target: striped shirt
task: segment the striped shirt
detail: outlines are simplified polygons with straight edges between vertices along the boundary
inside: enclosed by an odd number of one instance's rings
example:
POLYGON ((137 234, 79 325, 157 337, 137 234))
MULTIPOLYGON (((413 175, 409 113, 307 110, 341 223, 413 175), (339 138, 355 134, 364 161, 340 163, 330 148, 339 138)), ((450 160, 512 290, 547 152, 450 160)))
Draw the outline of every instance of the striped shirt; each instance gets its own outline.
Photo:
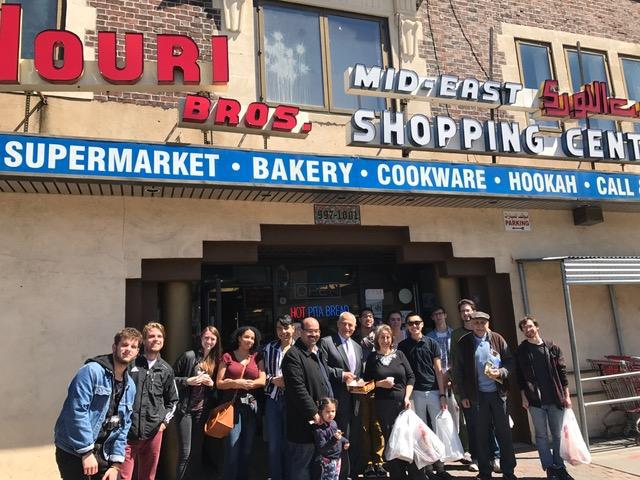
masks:
POLYGON ((263 359, 266 375, 266 380, 265 391, 266 395, 274 399, 283 395, 285 391, 272 383, 272 378, 275 377, 282 376, 281 364, 284 356, 280 342, 280 340, 274 340, 266 345, 263 350, 263 359))

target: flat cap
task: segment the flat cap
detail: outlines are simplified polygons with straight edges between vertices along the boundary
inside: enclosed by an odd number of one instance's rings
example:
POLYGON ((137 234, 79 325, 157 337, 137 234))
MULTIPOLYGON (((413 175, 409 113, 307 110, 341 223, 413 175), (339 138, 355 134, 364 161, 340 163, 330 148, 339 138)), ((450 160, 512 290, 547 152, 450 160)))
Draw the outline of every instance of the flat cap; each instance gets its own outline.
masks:
POLYGON ((476 311, 472 313, 471 312, 470 318, 475 319, 489 320, 490 318, 489 314, 486 313, 481 311, 476 311))

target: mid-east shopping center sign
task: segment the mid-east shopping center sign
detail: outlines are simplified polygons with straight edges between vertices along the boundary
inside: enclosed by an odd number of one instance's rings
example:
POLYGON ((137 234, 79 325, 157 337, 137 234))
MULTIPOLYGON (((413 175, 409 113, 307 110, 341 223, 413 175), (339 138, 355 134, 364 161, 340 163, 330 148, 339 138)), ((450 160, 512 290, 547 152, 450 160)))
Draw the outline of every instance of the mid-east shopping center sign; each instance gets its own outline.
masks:
POLYGON ((81 179, 95 181, 133 181, 154 184, 164 182, 222 186, 310 189, 330 189, 380 192, 521 197, 555 199, 640 201, 640 175, 586 171, 542 169, 491 165, 461 164, 347 156, 326 156, 266 151, 254 151, 165 144, 151 144, 7 134, 0 134, 0 175, 6 177, 81 179))

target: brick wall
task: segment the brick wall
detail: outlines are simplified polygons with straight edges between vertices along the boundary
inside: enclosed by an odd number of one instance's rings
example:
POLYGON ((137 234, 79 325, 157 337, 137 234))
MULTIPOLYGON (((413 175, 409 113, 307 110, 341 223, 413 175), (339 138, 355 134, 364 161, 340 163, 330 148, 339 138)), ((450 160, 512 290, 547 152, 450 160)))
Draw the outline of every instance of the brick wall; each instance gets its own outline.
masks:
MULTIPOLYGON (((101 31, 118 31, 118 46, 122 49, 125 32, 145 33, 145 45, 144 49, 145 61, 156 61, 156 34, 187 34, 195 40, 199 46, 202 60, 211 61, 210 36, 221 28, 221 11, 211 7, 211 0, 88 0, 89 5, 97 10, 96 30, 101 31)), ((95 99, 101 101, 116 101, 173 108, 177 106, 177 100, 182 94, 166 94, 132 93, 96 94, 95 99)), ((97 32, 88 30, 86 37, 87 46, 97 47, 97 32)))
MULTIPOLYGON (((501 67, 506 60, 496 47, 496 36, 501 33, 499 24, 508 23, 631 42, 640 43, 640 32, 635 26, 640 20, 640 3, 636 0, 619 0, 615 1, 583 0, 424 0, 417 15, 423 24, 423 40, 418 47, 418 54, 426 61, 426 70, 429 75, 437 75, 438 71, 459 76, 473 76, 480 79, 485 79, 490 70, 489 55, 489 28, 494 27, 494 62, 493 75, 495 79, 501 79, 501 67)), ((453 115, 474 113, 474 108, 464 109, 449 107, 448 111, 453 115)), ((441 113, 443 108, 433 107, 433 113, 441 113)))
MULTIPOLYGON (((419 47, 419 55, 426 60, 428 73, 435 75, 437 71, 434 50, 434 39, 441 71, 484 78, 483 69, 489 72, 489 28, 494 27, 495 35, 500 34, 500 23, 509 23, 606 38, 635 43, 640 43, 640 31, 635 27, 640 21, 640 3, 636 0, 618 0, 614 1, 584 0, 543 1, 537 0, 424 0, 419 11, 419 17, 423 23, 424 40, 419 47), (479 61, 475 58, 464 35, 471 43, 479 61), (428 28, 430 16, 433 36, 428 28)), ((496 51, 494 71, 495 79, 500 77, 500 66, 506 60, 496 51)))
MULTIPOLYGON (((635 27, 640 21, 640 3, 635 0, 619 0, 612 2, 597 0, 423 0, 417 16, 423 23, 423 40, 418 47, 418 53, 425 61, 427 74, 444 73, 485 78, 489 71, 489 27, 494 26, 495 35, 499 35, 501 22, 518 24, 640 43, 640 30, 635 27)), ((214 30, 220 31, 221 10, 212 8, 210 0, 89 0, 89 5, 97 9, 97 29, 121 32, 132 31, 146 33, 145 56, 147 60, 155 60, 155 33, 186 33, 198 43, 205 60, 210 60, 209 38, 214 30)), ((156 95, 145 93, 124 93, 95 96, 100 101, 120 101, 174 108, 179 94, 156 95)), ((495 48, 494 78, 500 79, 501 66, 506 60, 495 48)), ((451 114, 473 114, 473 109, 448 107, 451 114)), ((96 32, 88 32, 87 43, 91 47, 96 45, 96 32)), ((438 107, 434 107, 434 113, 438 113, 438 107)))

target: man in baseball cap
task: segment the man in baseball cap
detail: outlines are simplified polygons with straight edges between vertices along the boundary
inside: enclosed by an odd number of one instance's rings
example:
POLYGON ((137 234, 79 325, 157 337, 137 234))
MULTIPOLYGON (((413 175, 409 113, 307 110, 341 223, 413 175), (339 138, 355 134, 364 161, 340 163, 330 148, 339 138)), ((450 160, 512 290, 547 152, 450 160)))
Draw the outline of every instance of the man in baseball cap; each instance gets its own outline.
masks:
MULTIPOLYGON (((470 314, 472 326, 472 333, 461 338, 458 343, 458 355, 454 366, 457 389, 461 399, 462 406, 473 411, 476 423, 474 430, 476 445, 487 445, 490 440, 490 432, 493 425, 500 449, 501 463, 503 478, 513 480, 517 478, 514 474, 516 462, 506 406, 508 386, 507 379, 509 373, 514 367, 514 360, 504 338, 497 333, 489 330, 490 315, 481 311, 475 311, 470 314)), ((479 474, 476 478, 482 480, 491 479, 492 471, 488 449, 479 447, 477 454, 478 458, 479 474)))

